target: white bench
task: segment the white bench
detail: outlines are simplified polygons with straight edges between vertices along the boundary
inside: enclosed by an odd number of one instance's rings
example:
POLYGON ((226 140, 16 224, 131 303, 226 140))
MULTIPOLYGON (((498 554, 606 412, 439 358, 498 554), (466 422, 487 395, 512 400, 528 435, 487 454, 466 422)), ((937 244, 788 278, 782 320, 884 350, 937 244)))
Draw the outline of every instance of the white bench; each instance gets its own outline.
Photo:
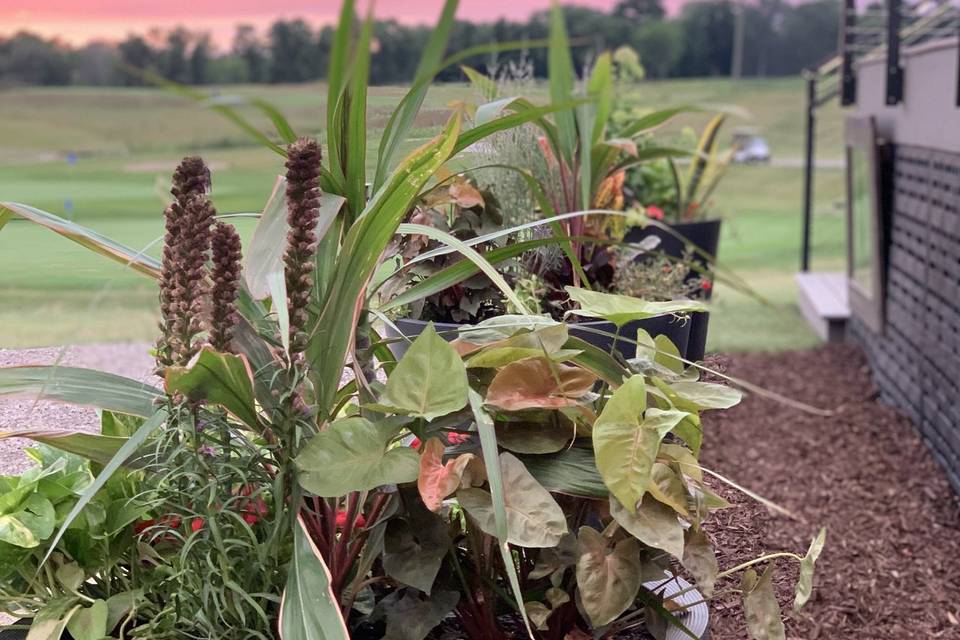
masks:
POLYGON ((797 273, 796 280, 799 290, 799 306, 804 317, 820 338, 828 342, 843 342, 845 335, 846 323, 850 316, 848 297, 848 283, 846 275, 841 273, 808 273, 797 273))

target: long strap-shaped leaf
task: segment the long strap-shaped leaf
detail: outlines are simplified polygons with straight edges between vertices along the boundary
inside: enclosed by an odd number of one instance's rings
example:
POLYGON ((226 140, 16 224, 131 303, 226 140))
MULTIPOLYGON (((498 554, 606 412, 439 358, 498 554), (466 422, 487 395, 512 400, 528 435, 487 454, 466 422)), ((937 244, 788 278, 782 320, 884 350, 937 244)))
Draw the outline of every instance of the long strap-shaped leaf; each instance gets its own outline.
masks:
POLYGON ((452 116, 442 133, 406 158, 393 173, 391 179, 373 197, 362 214, 347 232, 326 298, 319 314, 313 322, 307 353, 321 411, 326 411, 332 406, 354 330, 359 309, 357 303, 374 270, 383 251, 394 235, 399 224, 426 183, 450 157, 459 132, 461 119, 459 113, 452 116))
POLYGON ((398 232, 404 234, 425 235, 449 246, 460 252, 492 281, 521 314, 529 316, 529 311, 499 272, 480 254, 450 234, 430 226, 415 224, 400 224, 398 232))
POLYGON ((10 438, 25 438, 51 446, 60 450, 75 454, 100 464, 107 464, 129 438, 120 436, 110 436, 58 429, 23 429, 11 431, 0 431, 0 440, 10 438))
POLYGON ((147 418, 155 414, 155 400, 163 395, 157 387, 125 377, 90 369, 55 365, 45 366, 23 366, 0 368, 0 395, 28 392, 36 392, 38 399, 51 399, 69 403, 94 407, 147 418))
POLYGON ((469 392, 469 402, 479 431, 483 456, 492 498, 499 550, 520 612, 529 638, 533 639, 532 629, 524 605, 524 600, 513 558, 508 543, 508 528, 503 483, 495 431, 492 419, 483 407, 483 398, 472 388, 469 392))
POLYGON ((62 537, 76 518, 116 471, 135 453, 152 433, 165 424, 168 415, 166 410, 161 409, 140 426, 137 430, 120 448, 110 461, 103 468, 101 472, 90 486, 84 491, 68 514, 56 535, 49 546, 41 564, 45 563, 56 548, 62 537))
MULTIPOLYGON (((548 70, 551 101, 558 104, 569 101, 573 96, 575 77, 569 42, 563 12, 558 2, 554 2, 551 9, 550 18, 548 57, 548 70)), ((560 159, 572 168, 578 142, 577 128, 574 109, 570 108, 559 112, 554 116, 558 130, 560 159)))
MULTIPOLYGON (((159 279, 161 266, 159 261, 139 251, 115 241, 93 230, 45 211, 16 202, 0 202, 0 220, 14 216, 36 223, 99 254, 131 268, 138 272, 159 279)), ((1 230, 4 224, 0 224, 1 230)))
POLYGON ((331 587, 331 575, 318 550, 309 537, 302 519, 298 517, 294 530, 294 548, 285 588, 281 601, 278 625, 280 640, 349 640, 350 635, 331 587))
POLYGON ((397 150, 409 131, 429 89, 429 83, 423 80, 432 79, 435 74, 434 70, 442 61, 449 39, 459 1, 455 0, 446 0, 441 15, 424 48, 414 78, 414 87, 409 90, 409 99, 404 100, 393 112, 384 130, 379 147, 377 167, 373 184, 374 190, 378 190, 386 178, 389 167, 397 150))

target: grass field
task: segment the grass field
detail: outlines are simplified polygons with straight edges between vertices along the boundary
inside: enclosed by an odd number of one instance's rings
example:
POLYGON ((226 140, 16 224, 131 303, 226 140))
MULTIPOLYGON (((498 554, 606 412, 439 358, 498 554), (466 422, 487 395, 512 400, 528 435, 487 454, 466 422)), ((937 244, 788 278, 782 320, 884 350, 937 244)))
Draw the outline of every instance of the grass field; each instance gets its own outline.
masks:
MULTIPOLYGON (((155 89, 67 89, 0 90, 0 200, 20 201, 64 216, 156 255, 162 230, 162 193, 168 189, 169 173, 181 155, 200 152, 214 168, 214 200, 221 212, 259 211, 283 162, 279 155, 250 144, 244 134, 216 114, 155 89), (65 160, 67 153, 78 154, 72 167, 65 160)), ((42 229, 20 222, 11 222, 0 233, 0 347, 44 345, 111 340, 152 340, 155 326, 155 292, 151 282, 42 229)), ((718 285, 709 347, 720 351, 799 348, 816 342, 796 312, 793 276, 799 260, 801 169, 751 166, 733 168, 715 195, 716 206, 726 218, 720 260, 745 278, 771 305, 765 305, 718 285)), ((649 107, 683 104, 735 104, 749 110, 751 118, 731 124, 758 127, 768 139, 776 158, 799 159, 802 145, 802 81, 795 78, 732 83, 725 80, 693 80, 644 83, 624 93, 624 99, 649 107)), ((814 249, 817 267, 839 268, 843 254, 843 226, 838 203, 842 195, 842 173, 837 170, 818 170, 814 249)), ((323 118, 323 87, 318 85, 231 87, 229 92, 265 97, 286 113, 299 133, 318 134, 323 118)), ((431 135, 446 118, 449 102, 470 96, 461 85, 433 87, 412 134, 411 147, 431 135)), ((404 92, 400 87, 373 88, 369 101, 370 157, 389 110, 404 92)), ((837 158, 841 152, 840 110, 827 110, 821 116, 820 157, 837 158)), ((663 133, 672 138, 686 125, 699 126, 706 116, 686 116, 663 133)), ((240 227, 247 235, 253 224, 242 220, 240 227)), ((532 97, 543 100, 542 89, 532 97)))

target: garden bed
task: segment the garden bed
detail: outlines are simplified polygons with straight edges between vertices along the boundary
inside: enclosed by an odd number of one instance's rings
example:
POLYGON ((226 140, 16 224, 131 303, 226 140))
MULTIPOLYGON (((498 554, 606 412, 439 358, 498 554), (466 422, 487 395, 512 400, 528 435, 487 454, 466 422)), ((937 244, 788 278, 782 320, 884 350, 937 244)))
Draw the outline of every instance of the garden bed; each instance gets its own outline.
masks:
MULTIPOLYGON (((707 417, 703 465, 754 488, 803 519, 792 522, 731 491, 718 487, 738 508, 718 513, 711 526, 722 568, 746 561, 766 550, 803 547, 812 526, 825 525, 828 530, 827 544, 819 562, 813 598, 799 615, 787 619, 787 638, 808 640, 854 638, 887 639, 960 637, 960 511, 958 500, 911 423, 891 407, 881 404, 862 355, 852 346, 826 346, 811 351, 745 355, 713 361, 732 375, 754 381, 789 396, 836 412, 832 418, 812 416, 753 395, 733 409, 707 417)), ((711 637, 731 640, 748 637, 737 596, 713 603, 711 611, 711 637)), ((796 567, 783 562, 776 586, 784 612, 790 610, 796 567)))

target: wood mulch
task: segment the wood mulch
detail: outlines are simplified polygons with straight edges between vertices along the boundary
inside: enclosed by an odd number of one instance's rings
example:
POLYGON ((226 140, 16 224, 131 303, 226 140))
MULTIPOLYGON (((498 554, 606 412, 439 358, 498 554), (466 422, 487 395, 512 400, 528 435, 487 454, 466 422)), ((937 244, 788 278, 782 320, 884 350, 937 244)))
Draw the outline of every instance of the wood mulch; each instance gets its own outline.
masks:
MULTIPOLYGON (((960 503, 910 421, 880 401, 861 352, 852 346, 825 346, 811 351, 714 358, 709 364, 787 396, 835 412, 830 418, 808 414, 754 395, 734 409, 706 415, 703 464, 789 509, 798 517, 797 521, 781 516, 729 489, 721 491, 736 507, 720 512, 710 527, 722 570, 768 551, 789 550, 802 555, 821 525, 828 527, 827 544, 818 564, 813 598, 799 614, 791 614, 796 563, 778 562, 777 592, 786 618, 787 637, 793 640, 844 639, 886 640, 960 638, 960 503)), ((738 595, 728 595, 711 602, 711 639, 722 640, 748 639, 738 595)), ((730 578, 717 589, 737 585, 730 578)))

